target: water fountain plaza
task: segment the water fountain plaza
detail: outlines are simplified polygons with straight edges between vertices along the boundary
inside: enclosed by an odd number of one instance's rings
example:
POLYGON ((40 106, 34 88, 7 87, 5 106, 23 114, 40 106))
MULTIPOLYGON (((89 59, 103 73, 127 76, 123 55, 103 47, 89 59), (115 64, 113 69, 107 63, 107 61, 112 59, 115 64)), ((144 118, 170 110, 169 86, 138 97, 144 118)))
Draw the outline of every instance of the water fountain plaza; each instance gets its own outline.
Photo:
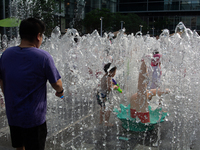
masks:
MULTIPOLYGON (((65 96, 63 100, 54 96, 54 91, 48 83, 48 105, 47 118, 48 134, 46 144, 46 150, 73 150, 92 149, 96 150, 109 149, 135 149, 159 149, 163 150, 174 149, 186 150, 191 149, 200 150, 198 142, 199 135, 199 88, 199 44, 200 38, 196 31, 192 31, 184 26, 181 21, 177 26, 173 35, 169 35, 169 30, 165 29, 158 40, 148 35, 143 35, 139 32, 135 34, 128 35, 124 34, 125 30, 121 30, 113 40, 110 33, 104 33, 102 38, 96 30, 93 33, 82 36, 79 35, 76 29, 68 29, 66 34, 61 35, 59 27, 55 27, 50 38, 44 36, 44 40, 40 48, 49 52, 53 57, 55 63, 62 77, 63 84, 65 91, 65 96), (130 101, 130 96, 136 92, 137 88, 138 73, 140 65, 140 61, 143 56, 150 55, 154 49, 158 49, 162 55, 161 63, 162 73, 162 82, 161 89, 169 88, 171 92, 167 95, 162 95, 162 109, 170 114, 165 118, 165 122, 157 124, 154 130, 142 132, 134 132, 123 128, 121 121, 117 118, 117 114, 113 112, 109 121, 113 122, 115 127, 109 128, 98 124, 99 120, 99 107, 96 100, 96 93, 100 83, 100 80, 104 73, 103 68, 104 64, 111 62, 117 66, 117 72, 115 79, 123 91, 123 95, 114 90, 111 96, 114 103, 114 108, 120 110, 120 104, 127 106, 130 101), (79 42, 74 41, 75 36, 79 42)), ((0 108, 0 149, 4 150, 8 149, 12 150, 7 120, 4 108, 0 108)), ((6 35, 2 35, 2 45, 1 49, 17 45, 21 42, 19 37, 9 40, 6 35)), ((154 109, 158 107, 158 97, 154 97, 150 104, 154 109)))

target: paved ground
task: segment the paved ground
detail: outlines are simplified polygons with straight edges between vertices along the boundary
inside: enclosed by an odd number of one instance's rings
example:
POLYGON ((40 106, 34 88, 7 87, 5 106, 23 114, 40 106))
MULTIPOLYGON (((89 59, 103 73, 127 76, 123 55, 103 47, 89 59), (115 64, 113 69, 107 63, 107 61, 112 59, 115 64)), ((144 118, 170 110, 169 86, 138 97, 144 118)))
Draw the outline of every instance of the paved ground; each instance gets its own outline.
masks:
MULTIPOLYGON (((49 132, 46 143, 46 150, 155 150, 159 149, 162 150, 166 150, 177 149, 176 141, 173 143, 172 137, 175 131, 173 126, 173 122, 169 119, 169 120, 155 126, 154 130, 147 132, 134 132, 125 130, 121 125, 121 121, 113 113, 111 116, 110 122, 114 123, 114 127, 107 127, 98 124, 99 114, 99 107, 95 105, 92 110, 88 107, 92 104, 87 102, 83 105, 85 112, 79 112, 80 105, 72 104, 73 108, 68 109, 66 113, 59 116, 59 117, 51 115, 53 116, 48 117, 47 122, 49 132), (75 114, 72 110, 78 110, 75 114), (72 115, 72 118, 68 117, 72 115), (78 113, 80 115, 76 115, 78 113)), ((11 145, 9 130, 6 124, 5 113, 1 111, 0 116, 0 150, 14 150, 11 145)), ((200 149, 199 140, 193 140, 192 144, 186 145, 184 149, 185 150, 191 149, 198 150, 200 149)), ((200 139, 200 132, 196 131, 198 136, 197 139, 200 139)), ((60 112, 59 107, 55 112, 58 113, 60 112)), ((65 107, 60 107, 60 109, 65 109, 65 107)), ((183 137, 179 139, 184 140, 183 137)))
MULTIPOLYGON (((157 127, 152 131, 147 133, 146 139, 143 140, 144 135, 145 134, 141 132, 139 133, 127 131, 121 127, 121 122, 113 114, 110 121, 115 123, 113 127, 107 127, 98 124, 98 110, 97 112, 89 114, 82 119, 75 122, 67 126, 63 129, 54 134, 48 135, 46 146, 46 150, 65 150, 70 149, 68 150, 79 149, 93 150, 112 149, 120 149, 118 150, 125 149, 148 149, 149 147, 153 150, 157 147, 152 145, 156 145, 157 141, 157 127)), ((11 146, 9 131, 7 127, 3 128, 7 131, 0 139, 0 150, 14 150, 11 146)))
POLYGON ((49 138, 46 147, 46 149, 64 150, 67 149, 71 150, 76 149, 98 150, 107 149, 116 149, 114 150, 130 149, 134 150, 138 149, 149 149, 150 146, 152 150, 156 149, 156 146, 152 146, 157 144, 157 129, 154 130, 150 132, 147 132, 146 139, 143 139, 144 135, 145 134, 141 132, 139 133, 129 131, 129 132, 122 128, 121 125, 120 121, 115 119, 114 115, 112 115, 111 122, 115 122, 115 125, 112 127, 107 127, 98 124, 98 120, 96 118, 94 121, 90 122, 92 116, 88 116, 84 121, 79 122, 73 126, 68 127, 67 129, 55 137, 49 138), (144 144, 146 146, 141 146, 144 144))

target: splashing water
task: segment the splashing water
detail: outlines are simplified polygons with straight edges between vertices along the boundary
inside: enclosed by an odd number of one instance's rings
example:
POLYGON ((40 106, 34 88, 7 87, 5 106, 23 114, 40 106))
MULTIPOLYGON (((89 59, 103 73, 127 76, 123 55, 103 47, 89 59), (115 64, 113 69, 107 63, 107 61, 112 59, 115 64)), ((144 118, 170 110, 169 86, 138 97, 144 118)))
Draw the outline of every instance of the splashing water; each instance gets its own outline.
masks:
MULTIPOLYGON (((196 31, 192 31, 184 26, 181 21, 177 26, 173 35, 170 35, 167 29, 163 30, 158 41, 148 35, 143 36, 139 31, 135 36, 132 34, 128 35, 124 34, 125 30, 120 30, 116 38, 110 42, 109 37, 111 35, 105 33, 101 38, 96 30, 93 33, 80 37, 76 29, 68 29, 66 34, 61 35, 59 27, 55 27, 50 38, 44 37, 44 40, 40 48, 49 52, 53 57, 56 66, 62 76, 63 86, 65 90, 65 97, 63 101, 54 96, 54 91, 48 83, 48 110, 47 115, 48 131, 47 146, 50 149, 66 149, 67 146, 73 149, 86 149, 85 143, 88 139, 92 139, 92 145, 98 144, 97 124, 98 120, 98 114, 99 106, 97 106, 95 95, 100 83, 100 79, 104 74, 103 67, 106 63, 111 62, 117 66, 117 72, 115 78, 118 83, 123 90, 123 95, 113 91, 112 98, 114 102, 114 107, 119 108, 120 104, 128 105, 132 94, 136 93, 137 89, 138 76, 141 58, 152 53, 154 49, 158 49, 162 56, 161 62, 162 74, 161 78, 162 82, 161 89, 170 88, 171 94, 162 96, 162 108, 170 114, 166 121, 160 125, 157 135, 161 141, 154 145, 161 148, 163 143, 169 143, 171 149, 188 149, 196 138, 199 126, 199 90, 200 72, 199 61, 200 63, 199 50, 200 38, 196 31), (162 127, 165 123, 169 124, 167 135, 169 142, 162 138, 162 127), (84 130, 91 128, 90 136, 84 136, 84 130), (71 137, 65 140, 66 136, 71 137), (77 42, 75 40, 76 36, 77 42)), ((119 120, 115 117, 114 121, 118 131, 113 131, 105 128, 101 128, 101 134, 104 136, 102 145, 105 149, 108 144, 106 138, 110 132, 119 138, 121 132, 119 120)), ((21 38, 17 37, 9 42, 6 35, 2 35, 2 45, 1 49, 19 44, 21 38)), ((2 113, 6 110, 1 108, 1 116, 3 116, 3 124, 0 129, 1 132, 0 137, 8 136, 8 130, 5 129, 7 126, 5 114, 2 113)), ((130 139, 130 134, 124 134, 124 139, 130 139)), ((115 148, 123 145, 118 141, 115 148)), ((157 103, 153 104, 149 103, 157 108, 157 103)), ((131 146, 129 141, 127 147, 131 146)), ((144 136, 147 136, 145 132, 144 136)))

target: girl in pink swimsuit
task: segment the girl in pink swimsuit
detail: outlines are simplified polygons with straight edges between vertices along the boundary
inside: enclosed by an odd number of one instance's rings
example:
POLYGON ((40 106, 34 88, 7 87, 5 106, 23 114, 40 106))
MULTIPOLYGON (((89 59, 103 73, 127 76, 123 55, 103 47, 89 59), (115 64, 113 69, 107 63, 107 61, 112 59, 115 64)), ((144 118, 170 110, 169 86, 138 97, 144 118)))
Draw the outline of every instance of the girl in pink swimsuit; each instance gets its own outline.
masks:
POLYGON ((149 77, 150 75, 151 79, 148 85, 149 88, 151 89, 155 89, 160 87, 161 73, 162 75, 160 64, 161 66, 160 57, 161 59, 161 54, 159 54, 159 53, 156 49, 153 53, 153 58, 151 60, 151 69, 148 69, 149 77))

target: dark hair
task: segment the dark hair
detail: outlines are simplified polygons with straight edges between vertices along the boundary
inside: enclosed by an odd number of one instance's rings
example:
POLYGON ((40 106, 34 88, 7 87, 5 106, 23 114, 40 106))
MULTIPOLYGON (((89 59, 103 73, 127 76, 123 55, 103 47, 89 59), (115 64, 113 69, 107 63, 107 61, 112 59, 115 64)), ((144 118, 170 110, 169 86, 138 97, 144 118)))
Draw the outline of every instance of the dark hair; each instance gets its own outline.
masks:
POLYGON ((160 53, 158 52, 153 52, 153 55, 158 54, 160 53))
MULTIPOLYGON (((108 72, 107 71, 109 68, 111 64, 112 63, 109 63, 104 66, 104 70, 107 74, 108 72)), ((117 68, 116 66, 114 67, 110 70, 110 72, 114 72, 117 68)))
POLYGON ((78 41, 78 38, 76 36, 74 39, 75 43, 79 42, 78 41))
POLYGON ((158 48, 154 49, 153 54, 153 55, 158 54, 159 54, 159 51, 158 48))
POLYGON ((22 21, 21 22, 19 29, 19 32, 21 39, 24 39, 29 41, 32 42, 34 41, 38 34, 39 33, 43 34, 45 30, 45 24, 41 21, 38 19, 33 18, 29 18, 27 19, 26 19, 22 21))

